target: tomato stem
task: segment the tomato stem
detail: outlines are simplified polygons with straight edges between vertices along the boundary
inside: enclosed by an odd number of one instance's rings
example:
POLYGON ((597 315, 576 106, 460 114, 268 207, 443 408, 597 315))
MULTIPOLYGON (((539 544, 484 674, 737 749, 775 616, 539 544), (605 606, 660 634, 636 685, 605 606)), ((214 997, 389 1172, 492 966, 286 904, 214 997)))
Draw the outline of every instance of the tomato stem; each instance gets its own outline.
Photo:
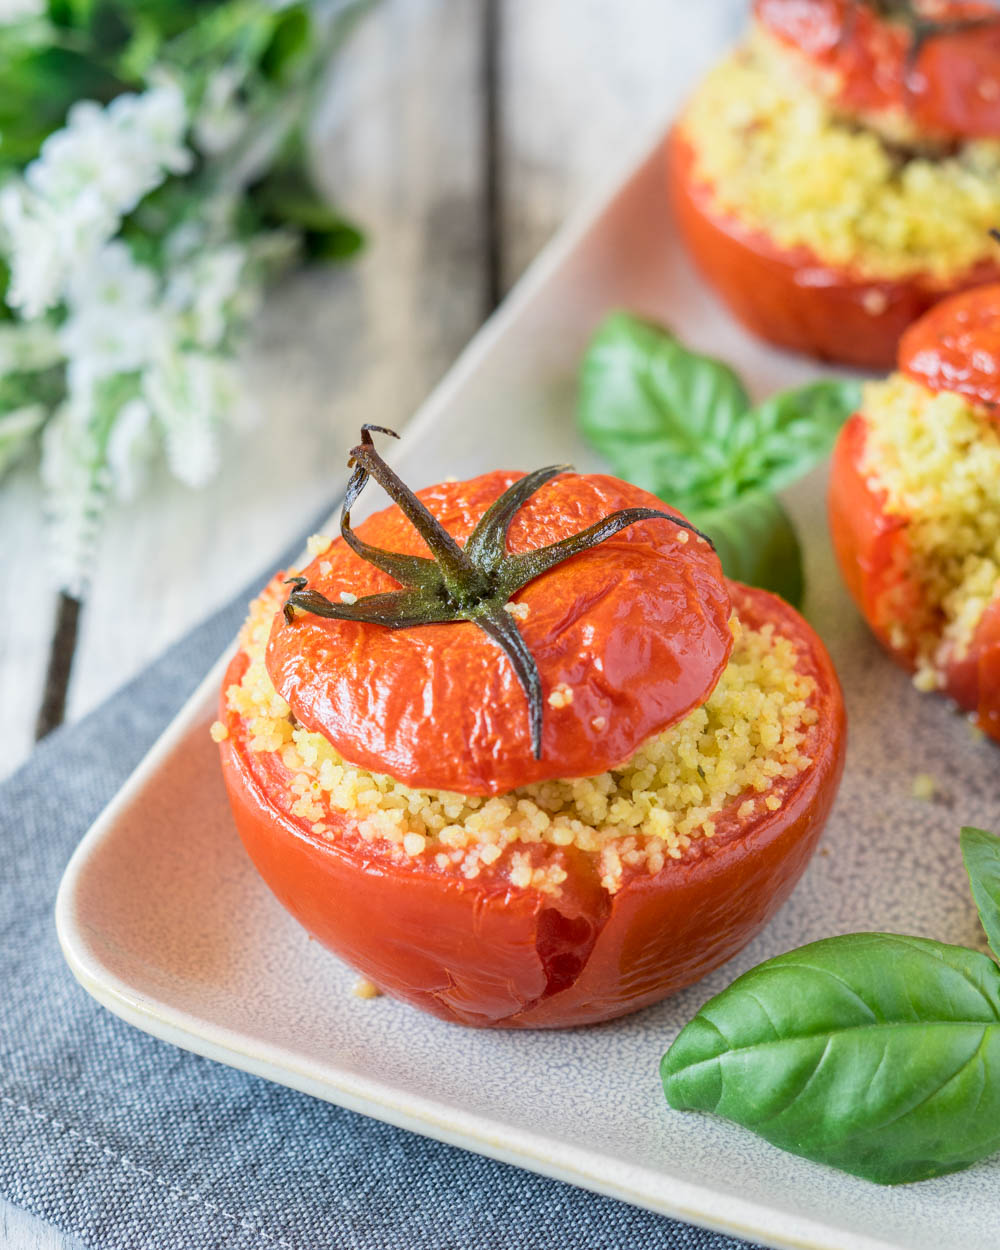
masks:
POLYGON ((536 663, 506 605, 517 591, 560 563, 594 547, 638 521, 663 519, 713 545, 706 536, 677 515, 644 507, 619 510, 582 531, 544 547, 516 554, 507 552, 507 533, 516 513, 547 481, 571 468, 567 465, 548 466, 518 479, 485 511, 463 549, 432 513, 381 458, 374 445, 372 431, 399 436, 385 427, 364 425, 360 444, 351 450, 349 464, 355 468, 346 490, 341 519, 341 536, 356 554, 400 583, 400 589, 363 597, 352 603, 334 602, 309 587, 302 575, 287 579, 292 588, 282 608, 286 624, 293 627, 297 610, 323 617, 397 629, 465 621, 477 625, 504 651, 525 694, 534 756, 541 759, 544 705, 542 684, 536 663), (424 540, 433 555, 431 559, 383 550, 362 540, 350 526, 350 511, 370 477, 384 488, 424 540))

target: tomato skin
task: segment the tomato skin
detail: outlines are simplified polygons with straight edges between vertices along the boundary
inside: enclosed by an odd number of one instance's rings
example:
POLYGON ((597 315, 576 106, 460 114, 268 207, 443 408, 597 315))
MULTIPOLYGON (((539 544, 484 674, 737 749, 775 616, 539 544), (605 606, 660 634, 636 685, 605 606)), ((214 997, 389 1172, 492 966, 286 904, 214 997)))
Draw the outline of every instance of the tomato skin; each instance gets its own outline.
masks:
POLYGON ((937 35, 927 41, 913 65, 909 65, 910 32, 901 24, 880 18, 870 6, 851 0, 755 0, 754 17, 772 35, 802 58, 803 68, 813 71, 810 84, 846 114, 877 124, 879 116, 905 117, 922 136, 943 141, 1000 136, 1000 18, 991 4, 948 1, 937 6, 936 20, 997 19, 986 26, 937 35))
POLYGON ((899 370, 933 392, 947 391, 962 395, 973 403, 986 407, 995 420, 1000 418, 1000 284, 990 284, 943 301, 911 327, 900 342, 899 370))
POLYGON ((946 294, 1000 278, 1000 263, 984 262, 944 283, 927 275, 914 275, 899 279, 872 280, 843 268, 826 265, 806 248, 783 249, 764 233, 718 211, 713 204, 711 187, 695 178, 693 152, 681 128, 675 127, 667 142, 668 185, 675 219, 692 259, 737 319, 755 335, 779 346, 820 359, 868 369, 891 369, 901 336, 908 326, 946 294))
MULTIPOLYGON (((545 703, 541 759, 532 756, 526 698, 509 661, 479 627, 466 621, 397 630, 299 613, 290 624, 276 613, 266 663, 273 682, 301 723, 325 735, 346 760, 375 772, 386 772, 413 787, 483 795, 502 793, 544 779, 594 775, 627 759, 642 741, 685 716, 713 688, 731 653, 730 604, 717 556, 707 542, 661 518, 641 521, 529 582, 515 597, 529 614, 517 626, 538 667, 545 703), (547 699, 562 684, 573 698, 558 708, 547 699)), ((624 508, 647 507, 684 519, 655 496, 608 475, 566 473, 547 481, 516 513, 507 535, 508 553, 527 552, 572 535, 624 508)), ((440 483, 417 494, 459 542, 465 541, 484 512, 521 473, 495 471, 464 482, 440 483)), ((305 570, 310 586, 335 599, 344 590, 363 596, 395 589, 397 583, 338 540, 305 570)), ((375 514, 357 528, 358 537, 391 551, 426 556, 424 542, 396 506, 375 514)))
MULTIPOLYGON (((880 643, 899 664, 911 671, 915 668, 914 646, 892 635, 891 619, 902 619, 918 628, 929 611, 923 603, 919 585, 908 576, 909 552, 906 517, 885 511, 885 493, 873 486, 862 468, 868 426, 861 414, 855 414, 842 429, 832 457, 828 504, 830 529, 837 560, 849 592, 880 643)), ((944 692, 962 708, 974 714, 981 730, 1000 742, 1000 596, 986 608, 965 657, 944 664, 944 692)))
MULTIPOLYGON (((592 1023, 632 1012, 700 979, 753 938, 787 897, 812 854, 833 800, 844 763, 845 716, 839 684, 823 645, 794 610, 768 593, 731 584, 733 600, 746 624, 757 627, 769 621, 798 644, 802 667, 818 682, 814 703, 820 714, 809 749, 814 763, 804 774, 777 782, 771 792, 784 799, 781 808, 738 820, 735 803, 718 819, 716 837, 695 842, 682 860, 669 862, 656 876, 630 869, 621 889, 610 897, 600 883, 596 858, 579 850, 542 844, 526 845, 536 864, 557 863, 568 872, 559 897, 509 884, 502 859, 471 881, 457 869, 440 870, 429 857, 398 863, 378 844, 363 842, 346 816, 334 841, 312 833, 308 823, 291 816, 282 797, 282 766, 274 758, 249 755, 241 720, 223 704, 221 715, 230 733, 220 745, 224 775, 236 823, 246 849, 277 898, 313 936, 388 993, 446 1020, 473 1026, 554 1028, 592 1023)), ((233 660, 222 689, 240 678, 246 659, 241 653, 233 660)))

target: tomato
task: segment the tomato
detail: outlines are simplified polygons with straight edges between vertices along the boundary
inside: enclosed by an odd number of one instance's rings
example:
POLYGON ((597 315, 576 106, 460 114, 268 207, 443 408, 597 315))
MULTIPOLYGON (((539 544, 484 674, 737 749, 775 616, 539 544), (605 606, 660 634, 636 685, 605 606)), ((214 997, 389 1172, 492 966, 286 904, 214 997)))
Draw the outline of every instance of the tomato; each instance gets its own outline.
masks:
MULTIPOLYGON (((696 840, 680 860, 669 860, 655 876, 642 868, 626 869, 621 888, 612 895, 602 886, 596 857, 573 846, 524 844, 535 865, 557 864, 567 873, 559 895, 511 885, 507 852, 473 880, 424 856, 402 863, 381 843, 364 840, 349 813, 338 819, 333 837, 320 836, 289 811, 284 767, 278 756, 248 750, 246 722, 224 704, 221 714, 229 733, 221 744, 224 775, 239 833, 253 861, 278 899, 314 937, 389 993, 446 1020, 477 1026, 562 1027, 609 1019, 648 1005, 695 981, 732 956, 764 926, 792 889, 813 851, 834 797, 843 765, 845 728, 843 703, 836 675, 821 643, 794 610, 768 593, 730 583, 727 589, 743 623, 754 629, 769 623, 795 643, 801 669, 816 680, 812 703, 819 715, 804 749, 814 763, 794 778, 778 780, 770 792, 783 800, 775 812, 758 805, 750 816, 739 817, 739 798, 719 816, 714 838, 696 840)), ((248 659, 242 651, 232 660, 223 689, 240 679, 248 659)))
MULTIPOLYGON (((886 511, 886 495, 864 470, 868 426, 862 414, 855 414, 842 429, 832 457, 829 497, 829 518, 834 549, 848 589, 879 641, 899 663, 912 671, 916 663, 913 639, 922 632, 937 632, 932 611, 911 571, 907 516, 886 511), (906 631, 893 630, 892 621, 906 621, 906 631)), ((998 395, 996 370, 1000 355, 1000 287, 992 286, 946 300, 913 326, 902 341, 899 360, 901 370, 931 390, 953 390, 981 403, 995 403, 998 395)), ((973 713, 981 729, 1000 742, 1000 595, 984 610, 966 654, 948 660, 943 667, 943 689, 960 707, 973 713)))
POLYGON ((803 66, 812 70, 811 84, 843 113, 875 125, 882 117, 893 131, 904 121, 921 137, 944 141, 972 138, 994 138, 1000 135, 1000 16, 992 4, 943 1, 923 6, 923 14, 938 23, 938 31, 913 52, 913 32, 902 19, 881 17, 874 5, 853 0, 755 0, 755 16, 765 29, 801 57, 803 66), (977 23, 962 30, 962 22, 977 23))
MULTIPOLYGON (((598 774, 631 755, 641 742, 684 716, 712 690, 731 652, 730 606, 715 553, 704 539, 665 520, 640 521, 530 582, 515 596, 523 614, 517 626, 537 665, 546 700, 563 687, 572 699, 546 703, 541 757, 532 758, 524 692, 494 642, 471 622, 438 624, 394 631, 355 622, 299 614, 290 623, 277 613, 266 658, 271 678, 301 724, 320 732, 351 762, 375 772, 385 772, 413 787, 482 795, 502 793, 539 780, 598 774)), ((622 508, 666 508, 649 493, 608 476, 562 473, 545 483, 516 513, 507 535, 507 551, 515 554, 557 542, 622 508)), ((418 496, 459 542, 465 542, 481 515, 522 474, 495 472, 464 482, 446 482, 420 492, 418 496)), ((331 597, 384 593, 397 583, 338 541, 304 571, 311 587, 331 597)), ((356 532, 361 539, 395 552, 426 555, 425 543, 399 509, 393 506, 369 518, 356 532)))
POLYGON ((988 409, 994 417, 1000 419, 1000 285, 992 284, 944 301, 908 330, 900 344, 899 369, 932 392, 948 391, 963 395, 972 402, 988 409))
POLYGON ((848 269, 824 264, 807 247, 782 248, 766 234, 715 208, 711 186, 695 179, 693 153, 684 136, 676 128, 667 142, 668 180, 675 220, 693 260, 736 317, 754 334, 780 346, 822 359, 870 369, 891 368, 903 330, 946 294, 1000 278, 1000 264, 987 260, 946 283, 926 275, 874 281, 848 269))

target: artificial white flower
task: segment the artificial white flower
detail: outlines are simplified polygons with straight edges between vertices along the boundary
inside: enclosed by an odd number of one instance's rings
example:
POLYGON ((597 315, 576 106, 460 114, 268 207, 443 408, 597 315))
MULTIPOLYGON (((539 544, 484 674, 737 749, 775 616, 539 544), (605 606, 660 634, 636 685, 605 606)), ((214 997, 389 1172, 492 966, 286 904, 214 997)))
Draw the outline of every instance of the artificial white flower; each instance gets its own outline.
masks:
POLYGON ((124 405, 116 416, 108 439, 106 455, 115 495, 122 501, 131 500, 139 494, 148 476, 148 467, 157 446, 149 405, 142 398, 135 398, 124 405))
POLYGON ((200 352, 171 350, 164 352, 143 375, 142 384, 143 397, 149 405, 162 432, 169 466, 173 474, 186 484, 196 487, 204 485, 217 471, 220 459, 218 430, 224 413, 228 414, 237 399, 239 388, 233 362, 223 357, 200 352))
POLYGON ((7 25, 12 25, 18 22, 44 16, 47 9, 47 0, 0 0, 0 26, 7 25))
POLYGON ((232 303, 241 290, 247 258, 246 248, 234 242, 192 255, 188 262, 173 269, 166 287, 164 304, 183 318, 183 325, 191 339, 201 347, 211 349, 221 345, 232 320, 232 303))
POLYGON ((192 131, 195 144, 207 156, 216 157, 230 150, 247 131, 250 123, 249 113, 239 102, 238 95, 244 76, 232 65, 222 67, 208 79, 198 112, 193 122, 192 131))
POLYGON ((164 173, 181 174, 188 172, 193 164, 193 155, 183 142, 188 123, 188 116, 183 92, 176 82, 165 79, 140 95, 123 94, 115 98, 107 108, 107 112, 123 150, 145 167, 145 176, 150 185, 145 190, 150 190, 162 180, 164 173))
POLYGON ((53 325, 45 321, 22 322, 0 322, 0 378, 11 373, 36 371, 55 365, 62 359, 62 352, 57 331, 53 325))
POLYGON ((89 567, 106 504, 110 476, 104 462, 104 451, 93 414, 70 399, 59 408, 47 422, 42 433, 41 475, 45 494, 45 511, 50 533, 50 558, 54 575, 60 586, 70 594, 79 597, 84 594, 89 567))
POLYGON ((0 475, 3 475, 27 448, 34 435, 42 428, 48 413, 46 408, 39 404, 30 404, 0 415, 0 475))
POLYGON ((116 233, 124 216, 168 175, 187 171, 193 158, 182 142, 187 121, 183 96, 176 84, 162 84, 140 95, 121 94, 106 109, 90 101, 80 101, 69 110, 66 126, 47 137, 36 160, 28 164, 23 181, 10 182, 0 194, 0 221, 12 274, 6 302, 29 319, 57 304, 73 272, 89 264, 93 254, 116 233))
POLYGON ((59 333, 60 342, 67 359, 67 379, 70 392, 85 395, 99 380, 116 374, 137 371, 147 364, 157 352, 166 329, 156 307, 157 279, 152 270, 135 262, 127 246, 118 239, 106 245, 72 274, 66 295, 67 317, 59 333))

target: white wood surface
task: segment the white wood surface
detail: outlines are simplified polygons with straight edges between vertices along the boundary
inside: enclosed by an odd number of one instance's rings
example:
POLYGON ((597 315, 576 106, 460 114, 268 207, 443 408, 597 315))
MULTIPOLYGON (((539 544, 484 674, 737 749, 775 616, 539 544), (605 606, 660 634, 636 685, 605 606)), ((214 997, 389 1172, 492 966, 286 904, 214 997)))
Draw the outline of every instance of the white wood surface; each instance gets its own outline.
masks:
MULTIPOLYGON (((482 0, 382 0, 340 59, 317 134, 322 173, 338 202, 365 226, 371 245, 356 265, 298 275, 275 294, 264 314, 246 367, 260 422, 254 434, 230 439, 224 470, 204 492, 191 492, 161 475, 141 502, 114 514, 107 524, 82 624, 67 708, 70 720, 84 714, 270 563, 296 532, 336 494, 345 479, 344 452, 362 420, 401 425, 476 329, 485 305, 481 100, 482 0)), ((500 137, 504 278, 511 283, 570 209, 607 180, 654 126, 664 123, 700 71, 737 35, 746 5, 734 0, 503 0, 501 7, 500 137)), ((0 574, 5 610, 0 617, 0 777, 28 755, 49 644, 54 598, 45 578, 39 507, 27 470, 0 487, 0 574)), ((69 1250, 78 1244, 0 1200, 0 1244, 13 1250, 69 1250)))

